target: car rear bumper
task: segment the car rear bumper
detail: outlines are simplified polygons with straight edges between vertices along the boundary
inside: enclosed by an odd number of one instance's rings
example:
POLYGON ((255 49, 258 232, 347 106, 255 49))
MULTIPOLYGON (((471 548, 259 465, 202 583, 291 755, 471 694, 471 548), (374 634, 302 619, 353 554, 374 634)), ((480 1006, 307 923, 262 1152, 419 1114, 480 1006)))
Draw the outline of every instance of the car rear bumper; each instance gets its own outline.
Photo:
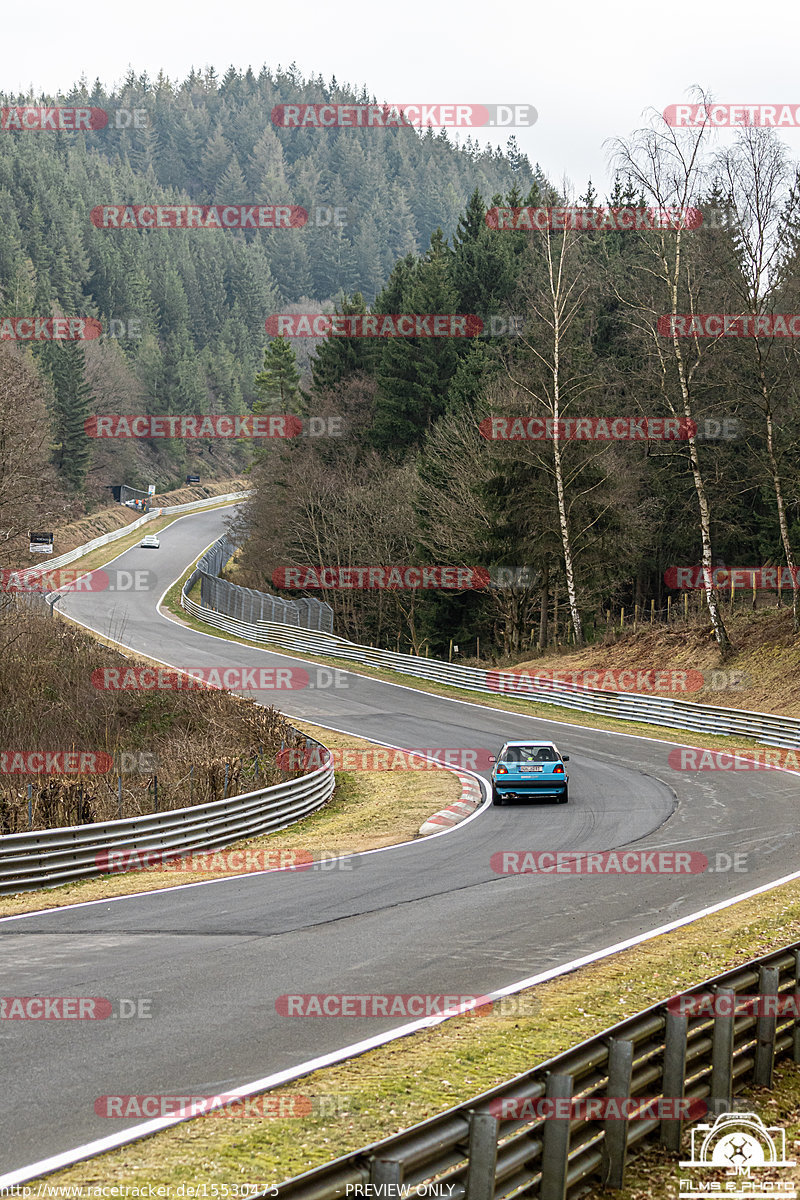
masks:
POLYGON ((556 781, 551 779, 539 781, 524 779, 500 783, 495 782, 494 786, 497 793, 502 796, 527 795, 560 795, 568 788, 568 777, 563 777, 556 781))

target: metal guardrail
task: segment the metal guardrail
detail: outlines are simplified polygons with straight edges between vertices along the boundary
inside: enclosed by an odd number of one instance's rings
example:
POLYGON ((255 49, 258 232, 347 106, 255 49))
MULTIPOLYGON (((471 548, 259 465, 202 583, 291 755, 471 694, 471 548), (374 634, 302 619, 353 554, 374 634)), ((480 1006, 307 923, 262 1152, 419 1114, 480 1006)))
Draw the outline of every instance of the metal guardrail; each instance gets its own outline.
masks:
POLYGON ((598 714, 621 720, 705 732, 721 736, 741 736, 769 745, 800 749, 800 720, 772 714, 705 705, 677 699, 630 693, 591 690, 532 676, 521 677, 515 673, 474 668, 360 645, 339 637, 268 622, 246 623, 215 612, 198 605, 187 596, 196 574, 184 586, 180 604, 188 613, 213 626, 252 641, 310 654, 341 658, 480 693, 519 699, 598 714))
MULTIPOLYGON (((140 853, 154 851, 187 853, 225 847, 235 842, 289 826, 322 806, 331 797, 335 782, 332 757, 323 766, 305 776, 217 801, 160 813, 85 825, 0 836, 0 895, 57 885, 109 873, 106 854, 117 849, 140 853)), ((306 745, 321 746, 313 739, 307 738, 306 745)))
MULTIPOLYGON (((452 1200, 491 1200, 516 1194, 540 1200, 566 1200, 585 1192, 588 1183, 619 1189, 624 1186, 627 1152, 643 1143, 659 1141, 669 1151, 679 1151, 684 1123, 678 1119, 586 1120, 581 1117, 522 1120, 499 1117, 492 1102, 506 1099, 664 1097, 706 1101, 710 1115, 733 1110, 734 1096, 748 1084, 771 1088, 774 1061, 787 1056, 800 1063, 800 1022, 795 1016, 737 1015, 681 1015, 666 1001, 652 1007, 491 1090, 396 1135, 364 1147, 283 1183, 277 1191, 282 1200, 334 1200, 341 1196, 380 1195, 390 1200, 421 1186, 452 1200), (368 1185, 384 1185, 374 1192, 368 1185)), ((800 991, 800 941, 681 993, 684 998, 710 992, 721 998, 740 994, 770 996, 800 991)))

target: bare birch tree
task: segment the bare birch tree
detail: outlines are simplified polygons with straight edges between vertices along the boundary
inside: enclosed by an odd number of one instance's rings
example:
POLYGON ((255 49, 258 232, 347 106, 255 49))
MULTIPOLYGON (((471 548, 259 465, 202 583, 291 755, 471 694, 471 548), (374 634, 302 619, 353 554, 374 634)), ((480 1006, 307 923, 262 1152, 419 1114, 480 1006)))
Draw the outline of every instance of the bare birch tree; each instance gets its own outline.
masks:
MULTIPOLYGON (((773 314, 786 289, 780 287, 782 273, 791 251, 792 229, 800 211, 800 197, 794 187, 795 169, 773 130, 749 126, 740 132, 733 146, 720 151, 715 164, 732 214, 733 257, 735 269, 728 271, 731 292, 742 313, 759 317, 773 314)), ((742 340, 755 370, 757 394, 754 400, 763 420, 767 463, 775 497, 780 537, 792 585, 793 632, 800 632, 797 565, 790 538, 775 421, 776 407, 786 390, 792 354, 786 355, 776 340, 755 335, 742 340)))
MULTIPOLYGON (((638 230, 630 235, 639 239, 644 256, 618 297, 638 330, 648 342, 655 360, 661 396, 671 414, 685 422, 688 459, 698 506, 704 596, 722 660, 729 656, 731 647, 713 580, 712 514, 696 435, 695 376, 705 353, 701 339, 683 340, 674 321, 668 349, 659 328, 659 318, 695 312, 704 281, 691 252, 693 220, 689 211, 706 190, 709 169, 704 156, 709 125, 690 130, 678 130, 670 126, 660 113, 654 113, 651 126, 637 131, 629 141, 618 139, 611 143, 614 165, 658 212, 665 214, 665 228, 651 232, 638 230)), ((705 94, 699 92, 699 103, 709 103, 705 94)))

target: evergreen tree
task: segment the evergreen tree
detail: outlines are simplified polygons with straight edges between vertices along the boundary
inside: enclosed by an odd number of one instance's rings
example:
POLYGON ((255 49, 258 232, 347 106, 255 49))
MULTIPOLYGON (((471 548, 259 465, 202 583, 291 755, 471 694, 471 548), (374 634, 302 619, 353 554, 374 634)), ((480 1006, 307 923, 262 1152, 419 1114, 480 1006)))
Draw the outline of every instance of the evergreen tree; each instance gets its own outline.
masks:
POLYGON ((255 385, 260 398, 253 406, 253 411, 259 413, 289 413, 297 411, 297 401, 299 394, 300 373, 297 368, 295 352, 289 340, 283 337, 276 337, 271 340, 265 351, 262 371, 255 378, 255 385))
POLYGON ((49 342, 45 347, 45 359, 50 371, 53 387, 52 410, 53 460, 62 477, 72 490, 79 491, 84 485, 90 461, 90 443, 85 431, 85 423, 90 416, 92 395, 85 379, 85 354, 83 346, 77 341, 49 342))

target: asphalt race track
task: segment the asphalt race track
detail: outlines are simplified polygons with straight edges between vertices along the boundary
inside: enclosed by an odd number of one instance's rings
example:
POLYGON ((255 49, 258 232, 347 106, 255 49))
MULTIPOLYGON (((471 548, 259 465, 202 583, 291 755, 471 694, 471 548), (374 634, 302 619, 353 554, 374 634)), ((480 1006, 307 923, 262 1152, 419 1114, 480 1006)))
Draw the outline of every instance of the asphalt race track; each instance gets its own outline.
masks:
MULTIPOLYGON (((781 772, 676 772, 667 764, 671 744, 570 726, 567 710, 554 722, 507 714, 346 673, 346 687, 255 694, 296 716, 398 746, 496 749, 506 737, 552 737, 570 757, 570 803, 484 807, 476 817, 451 833, 350 859, 351 869, 264 874, 1 921, 3 996, 151 997, 152 1019, 0 1022, 0 1082, 5 1108, 0 1175, 137 1123, 97 1117, 94 1099, 107 1094, 216 1094, 399 1025, 397 1018, 288 1018, 276 1014, 275 999, 284 993, 485 993, 673 920, 797 870, 797 776, 781 772), (497 850, 608 850, 634 843, 641 848, 694 849, 708 854, 747 852, 747 873, 618 876, 496 875, 489 860, 497 850)), ((155 611, 160 595, 223 530, 227 512, 220 510, 183 517, 161 533, 161 550, 131 549, 112 566, 156 571, 159 583, 152 591, 72 594, 60 602, 60 609, 106 635, 172 666, 303 666, 310 664, 196 633, 155 611)))

